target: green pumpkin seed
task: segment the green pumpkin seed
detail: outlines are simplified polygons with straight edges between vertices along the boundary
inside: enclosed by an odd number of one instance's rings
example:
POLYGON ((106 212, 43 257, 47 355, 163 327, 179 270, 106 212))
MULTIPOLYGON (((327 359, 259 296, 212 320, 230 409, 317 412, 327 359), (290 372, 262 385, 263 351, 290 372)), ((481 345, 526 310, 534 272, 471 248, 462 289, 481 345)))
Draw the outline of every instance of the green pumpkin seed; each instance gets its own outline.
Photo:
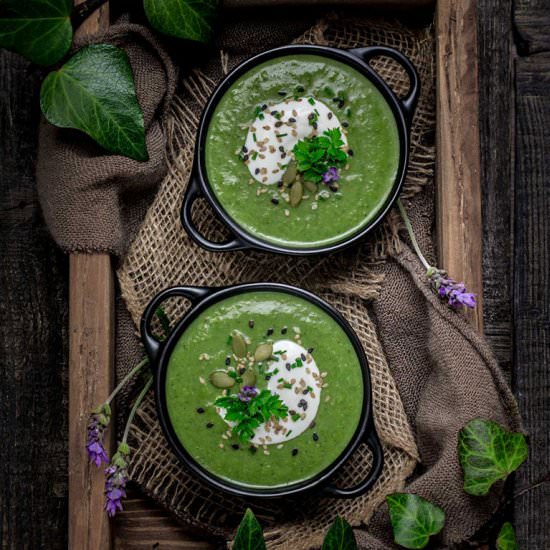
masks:
POLYGON ((217 370, 212 372, 209 376, 210 382, 217 388, 223 389, 231 387, 235 385, 235 379, 229 376, 226 372, 221 370, 217 370))
POLYGON ((316 193, 318 189, 316 184, 314 182, 310 181, 305 181, 304 185, 307 190, 312 193, 316 193))
POLYGON ((300 204, 303 196, 303 186, 301 182, 295 182, 290 189, 289 193, 290 203, 291 206, 296 207, 300 204))
POLYGON ((242 376, 242 385, 245 386, 255 386, 257 377, 254 371, 254 370, 249 368, 242 376))
POLYGON ((289 163, 283 176, 282 181, 285 186, 289 186, 296 180, 297 172, 297 163, 293 160, 289 162, 289 163))
POLYGON ((273 352, 273 343, 261 343, 256 349, 254 355, 254 359, 259 362, 264 361, 268 359, 272 356, 273 352))
POLYGON ((232 336, 232 345, 233 353, 238 357, 245 357, 247 350, 247 344, 245 339, 243 335, 238 332, 234 332, 232 336))

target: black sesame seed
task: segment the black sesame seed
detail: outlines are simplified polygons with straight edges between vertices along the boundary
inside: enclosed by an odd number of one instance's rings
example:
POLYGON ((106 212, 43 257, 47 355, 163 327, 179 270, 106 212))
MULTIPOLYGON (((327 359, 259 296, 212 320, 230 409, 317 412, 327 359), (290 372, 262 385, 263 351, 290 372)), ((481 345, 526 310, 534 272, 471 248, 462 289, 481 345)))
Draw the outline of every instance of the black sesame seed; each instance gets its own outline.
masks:
POLYGON ((286 334, 288 330, 288 329, 286 326, 281 329, 281 334, 286 334))
POLYGON ((314 352, 314 348, 312 347, 307 349, 308 353, 310 353, 310 354, 314 352))
POLYGON ((227 356, 229 357, 226 357, 225 361, 225 365, 228 366, 231 364, 231 357, 227 356))
POLYGON ((336 96, 337 97, 332 98, 332 101, 336 103, 337 103, 342 100, 340 98, 336 96))
POLYGON ((314 119, 315 116, 314 113, 310 113, 308 116, 309 121, 310 120, 314 119))
POLYGON ((348 149, 348 154, 349 156, 353 156, 354 154, 353 150, 352 149, 348 149))
POLYGON ((275 197, 274 196, 271 200, 271 201, 274 205, 278 205, 279 203, 279 199, 275 197))
POLYGON ((244 367, 240 367, 239 370, 239 374, 242 375, 246 372, 246 368, 244 367))
POLYGON ((248 149, 244 144, 242 148, 243 153, 247 153, 248 151, 248 149))
POLYGON ((266 381, 269 381, 271 379, 271 375, 266 375, 265 378, 266 381))
POLYGON ((333 118, 333 113, 329 112, 328 115, 327 114, 329 120, 333 118))
POLYGON ((316 425, 316 423, 314 419, 310 424, 309 427, 311 429, 313 429, 316 425))
POLYGON ((305 354, 301 353, 300 358, 301 356, 302 361, 306 361, 306 357, 305 354))
POLYGON ((284 152, 285 152, 285 150, 283 146, 281 146, 283 145, 279 146, 279 151, 284 152))
POLYGON ((345 103, 344 100, 340 100, 339 104, 338 105, 338 106, 340 109, 343 108, 345 103))
POLYGON ((261 108, 263 111, 267 109, 267 104, 263 104, 261 107, 261 108))
POLYGON ((331 184, 330 186, 329 184, 329 189, 333 192, 334 192, 338 191, 339 187, 337 185, 331 184))
POLYGON ((196 409, 196 412, 200 414, 203 414, 205 412, 204 408, 200 407, 196 409))
POLYGON ((287 92, 282 90, 278 92, 278 95, 282 96, 282 97, 288 94, 287 93, 287 92))
POLYGON ((314 441, 318 441, 319 439, 319 437, 317 433, 313 433, 313 436, 312 437, 314 441))
POLYGON ((310 390, 306 389, 302 391, 303 396, 304 395, 307 395, 309 391, 310 390))
POLYGON ((304 411, 307 410, 308 404, 306 403, 308 402, 303 399, 301 399, 298 403, 298 408, 303 408, 304 411))
POLYGON ((274 329, 272 328, 268 328, 267 332, 267 336, 271 336, 274 332, 274 329))
POLYGON ((250 329, 254 328, 254 319, 253 321, 252 319, 248 321, 248 324, 249 328, 252 328, 250 329))
POLYGON ((281 154, 281 158, 283 159, 286 158, 287 155, 286 152, 284 152, 281 154))
POLYGON ((211 428, 215 425, 211 422, 209 422, 206 424, 206 428, 210 429, 211 428))
POLYGON ((243 161, 247 161, 249 158, 248 154, 245 154, 242 159, 243 161))
POLYGON ((296 87, 296 91, 301 93, 305 91, 305 88, 302 86, 300 85, 296 87))
POLYGON ((240 448, 238 444, 235 443, 230 446, 235 450, 238 450, 240 448))
POLYGON ((313 122, 312 125, 313 128, 316 129, 318 128, 318 124, 317 122, 313 122))
POLYGON ((257 448, 255 446, 251 446, 250 445, 249 450, 252 454, 255 454, 257 452, 257 448))
POLYGON ((286 363, 285 366, 288 371, 292 370, 291 369, 291 367, 290 363, 286 363))
POLYGON ((292 450, 292 456, 296 456, 298 454, 298 450, 299 449, 295 448, 293 449, 292 450))
POLYGON ((255 173, 256 175, 260 173, 260 168, 256 168, 255 171, 255 173))
POLYGON ((349 123, 347 121, 343 121, 345 122, 342 122, 342 126, 345 128, 349 127, 349 123))
POLYGON ((283 187, 283 183, 282 181, 278 181, 277 184, 278 187, 281 188, 283 187))

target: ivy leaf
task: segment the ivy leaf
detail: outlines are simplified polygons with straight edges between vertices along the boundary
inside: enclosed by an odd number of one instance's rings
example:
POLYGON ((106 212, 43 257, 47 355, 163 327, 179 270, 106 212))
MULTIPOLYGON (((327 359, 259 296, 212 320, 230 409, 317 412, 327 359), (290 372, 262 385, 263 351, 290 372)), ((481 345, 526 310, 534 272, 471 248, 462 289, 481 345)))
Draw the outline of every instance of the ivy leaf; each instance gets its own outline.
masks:
POLYGON ((44 66, 51 65, 59 61, 68 51, 72 41, 73 31, 70 19, 73 5, 72 0, 3 0, 0 5, 0 46, 16 52, 33 62, 44 66))
POLYGON ((107 150, 141 161, 148 160, 146 147, 143 115, 136 96, 132 71, 127 55, 122 49, 106 44, 98 44, 82 48, 57 71, 50 73, 42 84, 40 100, 42 111, 49 122, 59 127, 79 129, 86 133, 107 150))
POLYGON ((146 15, 153 27, 163 34, 205 43, 209 42, 212 36, 212 23, 218 7, 218 0, 144 0, 144 7, 146 15))
POLYGON ((329 529, 326 535, 322 546, 322 550, 357 550, 357 545, 355 536, 351 527, 347 521, 339 516, 338 516, 329 529))
POLYGON ((237 532, 232 548, 234 550, 265 550, 266 547, 262 529, 251 509, 247 509, 239 526, 237 532))
POLYGON ((518 550, 519 548, 516 537, 515 530, 510 522, 507 522, 502 525, 497 538, 496 545, 497 550, 518 550))
POLYGON ((445 520, 445 515, 442 509, 423 498, 417 495, 404 493, 396 493, 386 496, 395 543, 409 549, 416 549, 423 548, 428 544, 430 536, 437 534, 442 530, 445 520))
POLYGON ((458 449, 460 462, 464 472, 464 490, 469 494, 477 496, 486 495, 495 482, 505 478, 514 471, 527 459, 528 449, 524 434, 509 432, 493 421, 481 419, 474 419, 466 424, 459 434, 459 440, 458 449))

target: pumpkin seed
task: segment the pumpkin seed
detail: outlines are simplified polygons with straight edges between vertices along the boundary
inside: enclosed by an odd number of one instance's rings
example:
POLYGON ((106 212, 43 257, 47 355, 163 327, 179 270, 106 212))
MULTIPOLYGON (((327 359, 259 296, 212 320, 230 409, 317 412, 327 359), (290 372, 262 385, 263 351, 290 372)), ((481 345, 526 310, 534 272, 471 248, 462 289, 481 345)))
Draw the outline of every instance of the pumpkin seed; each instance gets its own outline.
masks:
POLYGON ((317 185, 314 182, 310 181, 305 181, 304 185, 307 190, 312 193, 316 193, 318 188, 317 189, 317 185))
POLYGON ((293 160, 289 162, 289 163, 283 176, 282 181, 285 186, 289 186, 295 181, 297 174, 297 163, 293 160))
POLYGON ((290 206, 297 207, 300 203, 302 199, 303 195, 303 186, 301 182, 296 181, 292 186, 289 193, 290 199, 290 206))
POLYGON ((256 361, 264 361, 268 359, 272 356, 273 352, 273 343, 262 343, 255 349, 254 357, 256 361))
POLYGON ((245 386, 255 386, 256 382, 256 375, 253 369, 247 369, 245 373, 242 376, 242 385, 245 386))
POLYGON ((243 335, 238 332, 234 332, 232 336, 232 345, 233 353, 238 357, 242 357, 246 356, 247 348, 246 340, 243 335))
POLYGON ((221 370, 217 370, 212 372, 209 376, 210 382, 217 388, 229 388, 235 385, 235 379, 229 376, 226 372, 221 370))

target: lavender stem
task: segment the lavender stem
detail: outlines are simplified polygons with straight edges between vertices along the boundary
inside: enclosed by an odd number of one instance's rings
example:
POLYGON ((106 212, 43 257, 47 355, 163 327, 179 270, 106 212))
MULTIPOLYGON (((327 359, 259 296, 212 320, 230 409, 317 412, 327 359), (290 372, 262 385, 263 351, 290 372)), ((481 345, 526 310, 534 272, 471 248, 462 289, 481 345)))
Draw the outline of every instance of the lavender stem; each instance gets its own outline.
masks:
POLYGON ((123 386, 140 370, 149 363, 149 358, 145 358, 133 368, 127 374, 122 380, 114 389, 107 399, 105 403, 110 404, 111 402, 123 386))
POLYGON ((415 236, 410 220, 402 203, 400 199, 398 199, 397 202, 398 207, 408 233, 410 239, 414 249, 420 260, 424 266, 427 271, 430 270, 431 266, 427 261, 421 251, 415 236))
POLYGON ((148 380, 140 393, 136 399, 132 408, 129 414, 125 428, 122 440, 123 443, 126 443, 128 437, 129 431, 131 425, 138 408, 142 402, 149 389, 151 388, 153 381, 153 375, 148 380))

